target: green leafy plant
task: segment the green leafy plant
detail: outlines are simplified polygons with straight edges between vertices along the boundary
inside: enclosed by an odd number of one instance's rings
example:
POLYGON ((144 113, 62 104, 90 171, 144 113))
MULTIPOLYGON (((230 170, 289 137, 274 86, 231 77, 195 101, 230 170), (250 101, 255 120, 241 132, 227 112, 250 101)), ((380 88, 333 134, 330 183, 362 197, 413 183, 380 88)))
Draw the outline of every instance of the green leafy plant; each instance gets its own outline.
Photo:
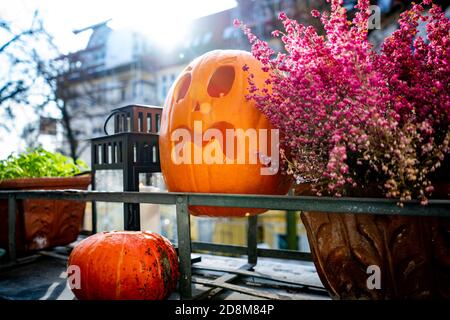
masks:
POLYGON ((75 161, 71 158, 65 156, 60 153, 53 153, 41 148, 36 148, 38 149, 31 150, 16 156, 12 154, 5 159, 0 161, 0 180, 30 177, 64 177, 73 176, 89 169, 85 162, 79 159, 75 161))

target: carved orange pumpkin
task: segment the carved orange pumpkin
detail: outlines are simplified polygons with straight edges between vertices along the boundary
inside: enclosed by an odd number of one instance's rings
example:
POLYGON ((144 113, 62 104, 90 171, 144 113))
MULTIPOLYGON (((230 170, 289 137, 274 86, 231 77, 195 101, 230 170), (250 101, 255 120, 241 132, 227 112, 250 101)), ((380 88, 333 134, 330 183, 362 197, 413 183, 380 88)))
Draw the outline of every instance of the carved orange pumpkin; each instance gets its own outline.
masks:
MULTIPOLYGON (((260 159, 271 155, 272 143, 272 127, 264 115, 257 110, 253 101, 245 99, 248 92, 248 74, 253 73, 256 85, 262 87, 268 75, 261 70, 261 64, 248 52, 236 50, 215 50, 196 59, 187 66, 174 83, 167 97, 163 111, 160 134, 160 148, 161 168, 169 191, 178 192, 255 194, 287 194, 291 182, 277 170, 270 174, 262 174, 262 170, 273 165, 261 161, 260 159), (249 137, 256 138, 257 143, 252 143, 249 137), (249 68, 249 72, 243 70, 244 65, 249 68), (186 134, 190 135, 190 140, 186 140, 186 134), (263 136, 267 144, 264 149, 263 136), (226 136, 228 131, 235 135, 226 136), (220 138, 215 134, 222 134, 220 138)), ((189 211, 195 215, 224 216, 241 216, 260 213, 266 210, 258 209, 202 207, 191 206, 189 211)))
POLYGON ((175 289, 179 277, 178 262, 176 252, 169 241, 156 233, 135 231, 114 231, 98 233, 83 240, 73 249, 68 262, 68 275, 72 290, 77 298, 81 300, 160 300, 165 298, 175 289), (79 273, 79 280, 77 284, 77 273, 79 273))

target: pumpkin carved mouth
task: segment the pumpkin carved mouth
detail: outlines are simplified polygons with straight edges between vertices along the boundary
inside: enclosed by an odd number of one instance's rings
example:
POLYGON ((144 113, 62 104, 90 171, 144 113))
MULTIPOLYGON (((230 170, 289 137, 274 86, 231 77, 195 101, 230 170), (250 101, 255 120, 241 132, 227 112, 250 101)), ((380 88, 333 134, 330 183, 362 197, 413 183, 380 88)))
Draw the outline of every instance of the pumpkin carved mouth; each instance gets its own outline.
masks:
POLYGON ((226 130, 230 130, 234 133, 236 129, 234 125, 228 122, 224 121, 219 121, 221 122, 216 122, 209 128, 218 130, 223 138, 223 147, 225 150, 227 145, 232 144, 234 147, 234 151, 232 155, 228 154, 228 155, 223 154, 230 159, 235 160, 237 159, 237 138, 233 133, 233 141, 228 141, 228 136, 227 138, 226 130))
MULTIPOLYGON (((195 132, 193 127, 183 126, 178 127, 173 131, 181 130, 185 130, 189 132, 191 140, 189 141, 172 141, 172 149, 178 143, 192 143, 194 148, 198 147, 204 149, 209 145, 214 143, 218 143, 222 142, 220 148, 225 159, 227 157, 232 160, 237 160, 237 149, 238 143, 237 138, 234 134, 235 130, 235 126, 229 122, 223 121, 213 123, 209 128, 204 129, 201 133, 202 137, 201 141, 197 141, 194 137, 195 132), (234 147, 234 151, 231 157, 224 152, 228 144, 233 145, 234 147), (227 140, 228 138, 226 132, 228 130, 232 130, 233 134, 233 141, 228 142, 227 140), (210 139, 205 139, 205 132, 209 132, 207 131, 212 132, 210 139), (217 134, 221 136, 221 139, 216 139, 219 138, 215 135, 213 130, 217 130, 217 134)), ((206 138, 210 135, 207 133, 206 138)), ((183 156, 182 152, 180 155, 183 156)), ((199 132, 196 133, 200 134, 199 132)), ((191 147, 191 145, 188 146, 191 147)))

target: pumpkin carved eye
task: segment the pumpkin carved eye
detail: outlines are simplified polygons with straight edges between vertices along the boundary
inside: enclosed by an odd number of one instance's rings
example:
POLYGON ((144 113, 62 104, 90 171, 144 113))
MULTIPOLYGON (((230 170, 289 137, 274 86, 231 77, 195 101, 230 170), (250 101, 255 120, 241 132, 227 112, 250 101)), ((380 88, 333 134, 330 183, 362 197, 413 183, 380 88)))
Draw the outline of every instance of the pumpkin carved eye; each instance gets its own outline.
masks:
POLYGON ((235 71, 233 66, 222 66, 216 69, 211 78, 209 82, 207 90, 208 94, 212 97, 222 97, 228 94, 232 87, 235 77, 235 71))
POLYGON ((175 101, 178 103, 181 100, 185 97, 189 89, 191 82, 191 75, 190 73, 186 73, 180 80, 178 86, 176 89, 175 101))

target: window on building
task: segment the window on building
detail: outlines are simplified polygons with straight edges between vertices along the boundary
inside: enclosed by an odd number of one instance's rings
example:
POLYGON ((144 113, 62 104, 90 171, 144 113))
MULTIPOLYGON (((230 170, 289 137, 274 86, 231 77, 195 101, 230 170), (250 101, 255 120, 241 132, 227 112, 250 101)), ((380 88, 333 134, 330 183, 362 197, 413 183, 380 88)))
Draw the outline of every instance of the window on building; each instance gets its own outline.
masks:
POLYGON ((75 129, 74 131, 73 129, 73 134, 77 137, 84 136, 85 134, 84 130, 75 129))
POLYGON ((356 1, 358 0, 344 0, 343 5, 347 10, 352 10, 356 4, 356 1))
POLYGON ((106 102, 107 101, 106 92, 106 88, 104 84, 102 84, 95 87, 95 96, 98 104, 102 104, 106 102))
POLYGON ((206 44, 210 42, 212 38, 212 32, 210 31, 206 33, 205 33, 203 37, 203 44, 206 44))
POLYGON ((168 77, 165 75, 162 76, 161 93, 161 98, 164 99, 165 99, 166 96, 168 91, 168 77))
POLYGON ((73 110, 74 110, 78 109, 80 106, 79 102, 77 98, 76 98, 72 100, 71 99, 70 106, 73 110))
POLYGON ((379 0, 378 3, 379 6, 381 10, 381 12, 386 13, 387 11, 388 13, 391 8, 392 4, 392 0, 379 0))
POLYGON ((200 36, 196 36, 193 40, 191 44, 191 45, 195 47, 199 45, 200 43, 200 36))
POLYGON ((228 26, 230 27, 226 27, 223 32, 223 38, 227 40, 235 37, 236 33, 236 28, 233 26, 228 26))
POLYGON ((175 74, 171 74, 169 79, 170 79, 167 83, 167 87, 166 91, 168 92, 171 87, 175 81, 176 77, 176 75, 175 74))
POLYGON ((92 134, 97 135, 102 134, 103 131, 101 127, 94 127, 92 130, 92 134))
POLYGON ((133 98, 137 98, 139 94, 138 89, 139 84, 138 82, 134 82, 133 85, 132 90, 132 94, 133 98))

